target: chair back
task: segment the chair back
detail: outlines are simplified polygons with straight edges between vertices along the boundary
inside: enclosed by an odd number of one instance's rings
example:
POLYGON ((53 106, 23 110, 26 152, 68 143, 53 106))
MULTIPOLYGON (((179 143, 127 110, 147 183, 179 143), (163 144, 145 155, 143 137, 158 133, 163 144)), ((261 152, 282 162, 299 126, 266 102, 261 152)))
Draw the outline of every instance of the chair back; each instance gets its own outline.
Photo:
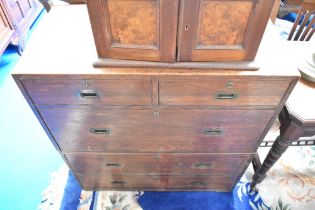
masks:
POLYGON ((299 9, 298 15, 295 21, 288 37, 288 40, 299 41, 309 41, 313 35, 315 31, 315 0, 303 0, 301 6, 300 11, 299 9), (299 23, 301 25, 298 27, 299 23))

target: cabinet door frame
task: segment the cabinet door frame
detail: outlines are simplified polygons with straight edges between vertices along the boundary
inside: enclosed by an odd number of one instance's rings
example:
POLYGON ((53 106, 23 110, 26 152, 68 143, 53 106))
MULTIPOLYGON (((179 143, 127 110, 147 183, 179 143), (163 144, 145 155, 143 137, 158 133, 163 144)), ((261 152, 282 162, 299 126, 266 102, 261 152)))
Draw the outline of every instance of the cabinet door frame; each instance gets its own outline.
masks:
POLYGON ((6 16, 4 9, 4 8, 1 2, 0 3, 0 20, 3 24, 4 27, 1 29, 0 30, 0 57, 4 51, 9 44, 13 36, 14 32, 11 28, 6 16))
POLYGON ((157 31, 157 45, 129 45, 117 44, 113 42, 109 17, 108 13, 107 2, 109 0, 86 0, 93 33, 97 51, 99 58, 109 58, 133 60, 146 61, 175 62, 176 56, 176 44, 178 20, 179 0, 143 0, 146 1, 156 1, 158 10, 157 12, 158 16, 157 31))
POLYGON ((19 34, 26 30, 29 26, 29 23, 33 17, 36 9, 37 9, 37 5, 35 4, 34 0, 7 0, 3 2, 5 6, 7 11, 7 15, 9 16, 9 22, 12 28, 19 34), (14 3, 17 3, 19 7, 22 16, 22 20, 19 21, 17 20, 13 10, 12 11, 12 7, 14 3), (29 4, 30 8, 26 11, 22 8, 20 7, 25 4, 29 4))
POLYGON ((247 61, 254 60, 259 45, 263 35, 263 33, 267 24, 274 0, 221 0, 221 2, 228 1, 248 1, 253 2, 251 14, 250 13, 244 36, 241 45, 212 45, 212 47, 206 48, 198 48, 196 42, 196 38, 198 31, 198 24, 200 12, 200 5, 205 1, 219 1, 217 0, 181 0, 180 10, 178 36, 178 49, 177 60, 180 61, 247 61))

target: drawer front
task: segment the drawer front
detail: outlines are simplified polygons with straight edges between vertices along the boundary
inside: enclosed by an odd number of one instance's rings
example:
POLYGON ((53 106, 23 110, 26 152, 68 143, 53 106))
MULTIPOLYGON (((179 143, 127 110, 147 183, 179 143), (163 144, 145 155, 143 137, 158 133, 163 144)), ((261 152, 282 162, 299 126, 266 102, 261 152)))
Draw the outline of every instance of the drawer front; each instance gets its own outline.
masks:
POLYGON ((229 80, 228 78, 220 77, 209 80, 178 80, 174 81, 168 80, 161 80, 159 83, 159 105, 180 105, 185 106, 189 105, 196 106, 269 106, 276 108, 280 102, 285 93, 291 81, 279 80, 275 81, 265 80, 229 80))
POLYGON ((256 151, 257 142, 273 114, 274 110, 156 110, 108 110, 100 108, 82 107, 73 108, 51 107, 37 108, 61 149, 64 151, 89 151, 112 152, 155 152, 153 153, 165 152, 222 153, 228 153, 232 152, 239 153, 252 153, 256 151))
POLYGON ((240 174, 245 166, 250 157, 249 155, 239 155, 231 154, 227 155, 213 154, 142 154, 111 154, 89 153, 71 153, 66 155, 66 157, 70 163, 74 171, 80 173, 91 173, 126 174, 153 174, 176 175, 190 174, 207 175, 217 175, 236 174, 240 174))
POLYGON ((76 176, 81 184, 82 188, 86 190, 124 190, 128 189, 132 190, 132 189, 136 190, 141 189, 154 189, 156 190, 160 188, 160 176, 141 175, 121 174, 86 174, 76 173, 76 176))
POLYGON ((233 177, 215 176, 176 176, 142 175, 120 174, 85 174, 77 173, 76 175, 84 190, 90 190, 201 190, 224 191, 231 191, 232 187, 236 180, 237 179, 233 177))
POLYGON ((162 185, 164 189, 171 190, 201 190, 222 191, 231 191, 232 187, 236 180, 237 179, 233 177, 215 176, 162 176, 161 179, 161 185, 162 185))
POLYGON ((111 106, 118 105, 122 106, 135 105, 151 105, 152 85, 151 80, 66 80, 64 79, 34 80, 24 79, 22 82, 34 104, 98 104, 111 106))
POLYGON ((142 174, 158 174, 161 168, 159 155, 145 154, 136 153, 134 154, 108 154, 86 153, 71 153, 66 155, 66 157, 75 172, 80 173, 93 173, 116 174, 123 174, 127 173, 142 174))

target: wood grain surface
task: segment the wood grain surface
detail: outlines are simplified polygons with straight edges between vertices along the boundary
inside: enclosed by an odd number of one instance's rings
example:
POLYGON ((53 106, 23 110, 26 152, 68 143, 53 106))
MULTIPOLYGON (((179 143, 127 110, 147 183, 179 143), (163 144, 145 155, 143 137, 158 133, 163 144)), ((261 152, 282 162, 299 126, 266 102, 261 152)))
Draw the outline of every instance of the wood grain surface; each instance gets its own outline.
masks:
POLYGON ((228 154, 188 154, 174 153, 170 154, 162 153, 150 154, 146 153, 142 154, 134 153, 113 153, 109 154, 101 153, 70 153, 65 155, 76 173, 98 173, 121 174, 131 174, 172 175, 216 175, 239 174, 242 170, 244 166, 251 156, 250 155, 228 154))
POLYGON ((272 110, 182 110, 178 109, 174 110, 106 110, 101 108, 91 107, 68 108, 56 107, 48 107, 44 108, 38 108, 40 114, 60 147, 64 152, 69 151, 129 152, 192 152, 251 153, 255 152, 258 140, 275 111, 272 110), (90 132, 91 128, 108 129, 111 131, 107 134, 94 134, 90 132), (206 133, 206 129, 211 131, 206 133), (210 129, 214 129, 213 133, 210 129))
POLYGON ((202 1, 200 11, 198 28, 197 30, 195 47, 201 49, 211 48, 212 47, 207 45, 237 45, 241 46, 245 36, 245 32, 247 28, 253 5, 253 1, 202 1))
POLYGON ((186 0, 182 2, 180 11, 179 30, 178 61, 245 61, 254 60, 257 51, 270 15, 273 6, 274 0, 231 0, 227 1, 191 0, 186 0))
POLYGON ((158 13, 158 1, 151 0, 151 1, 146 0, 140 1, 111 0, 107 0, 108 13, 111 31, 112 41, 113 45, 117 44, 124 45, 151 45, 157 47, 159 39, 159 32, 157 29, 159 23, 158 18, 159 18, 158 13))
POLYGON ((194 105, 207 106, 211 105, 226 106, 242 106, 246 105, 253 106, 265 106, 267 105, 277 107, 282 99, 284 91, 288 89, 288 81, 274 80, 276 81, 260 80, 235 80, 227 78, 217 78, 213 77, 207 81, 193 81, 189 80, 177 81, 171 81, 163 80, 159 82, 160 95, 159 101, 161 105, 194 105), (231 94, 235 94, 235 98, 227 99, 217 97, 219 93, 228 95, 231 94))
POLYGON ((150 79, 136 80, 125 79, 123 80, 96 80, 98 79, 91 80, 87 79, 75 80, 69 80, 65 79, 53 80, 42 79, 40 80, 23 80, 23 84, 27 90, 32 99, 35 104, 56 104, 54 105, 63 104, 91 104, 114 105, 142 105, 147 106, 152 104, 152 85, 150 79), (95 98, 93 95, 89 96, 89 93, 95 93, 95 98), (86 98, 84 94, 84 93, 86 93, 86 98))
POLYGON ((95 42, 99 58, 114 58, 132 60, 159 61, 170 62, 175 62, 177 26, 178 0, 87 0, 87 4, 95 42))
POLYGON ((89 190, 105 189, 126 190, 154 190, 158 191, 169 190, 180 191, 189 189, 192 190, 198 190, 202 191, 206 190, 217 191, 230 191, 236 179, 233 177, 211 176, 169 176, 141 175, 119 174, 77 174, 77 175, 83 188, 89 190))

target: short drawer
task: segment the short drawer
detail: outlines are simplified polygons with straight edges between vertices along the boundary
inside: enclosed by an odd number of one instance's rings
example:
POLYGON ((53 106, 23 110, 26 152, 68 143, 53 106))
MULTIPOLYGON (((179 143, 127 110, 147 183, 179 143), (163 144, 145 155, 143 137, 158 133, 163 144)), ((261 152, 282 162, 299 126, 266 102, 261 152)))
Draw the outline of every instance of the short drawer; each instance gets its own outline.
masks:
POLYGON ((190 175, 194 174, 199 175, 213 175, 240 174, 246 165, 251 156, 249 155, 225 154, 145 154, 140 153, 130 154, 131 153, 121 154, 84 153, 70 153, 65 155, 74 171, 80 173, 110 173, 119 174, 123 173, 138 174, 145 174, 182 175, 190 175))
POLYGON ((201 190, 222 191, 231 191, 233 186, 236 181, 236 177, 222 176, 161 176, 161 184, 164 189, 169 190, 201 190))
POLYGON ((161 80, 159 83, 159 105, 180 105, 185 106, 189 105, 194 106, 266 106, 277 107, 288 88, 290 81, 284 80, 249 80, 244 77, 244 79, 239 80, 221 77, 205 80, 161 80))
POLYGON ((53 104, 57 105, 62 104, 98 104, 112 106, 140 105, 151 105, 152 85, 150 80, 109 80, 77 80, 55 79, 38 79, 34 80, 26 79, 21 81, 22 82, 34 104, 53 104))
POLYGON ((159 153, 163 152, 224 153, 251 153, 255 152, 258 141, 273 115, 274 110, 121 110, 107 110, 102 108, 82 107, 64 108, 66 107, 37 107, 40 113, 61 149, 65 152, 77 151, 116 152, 148 152, 159 153))

